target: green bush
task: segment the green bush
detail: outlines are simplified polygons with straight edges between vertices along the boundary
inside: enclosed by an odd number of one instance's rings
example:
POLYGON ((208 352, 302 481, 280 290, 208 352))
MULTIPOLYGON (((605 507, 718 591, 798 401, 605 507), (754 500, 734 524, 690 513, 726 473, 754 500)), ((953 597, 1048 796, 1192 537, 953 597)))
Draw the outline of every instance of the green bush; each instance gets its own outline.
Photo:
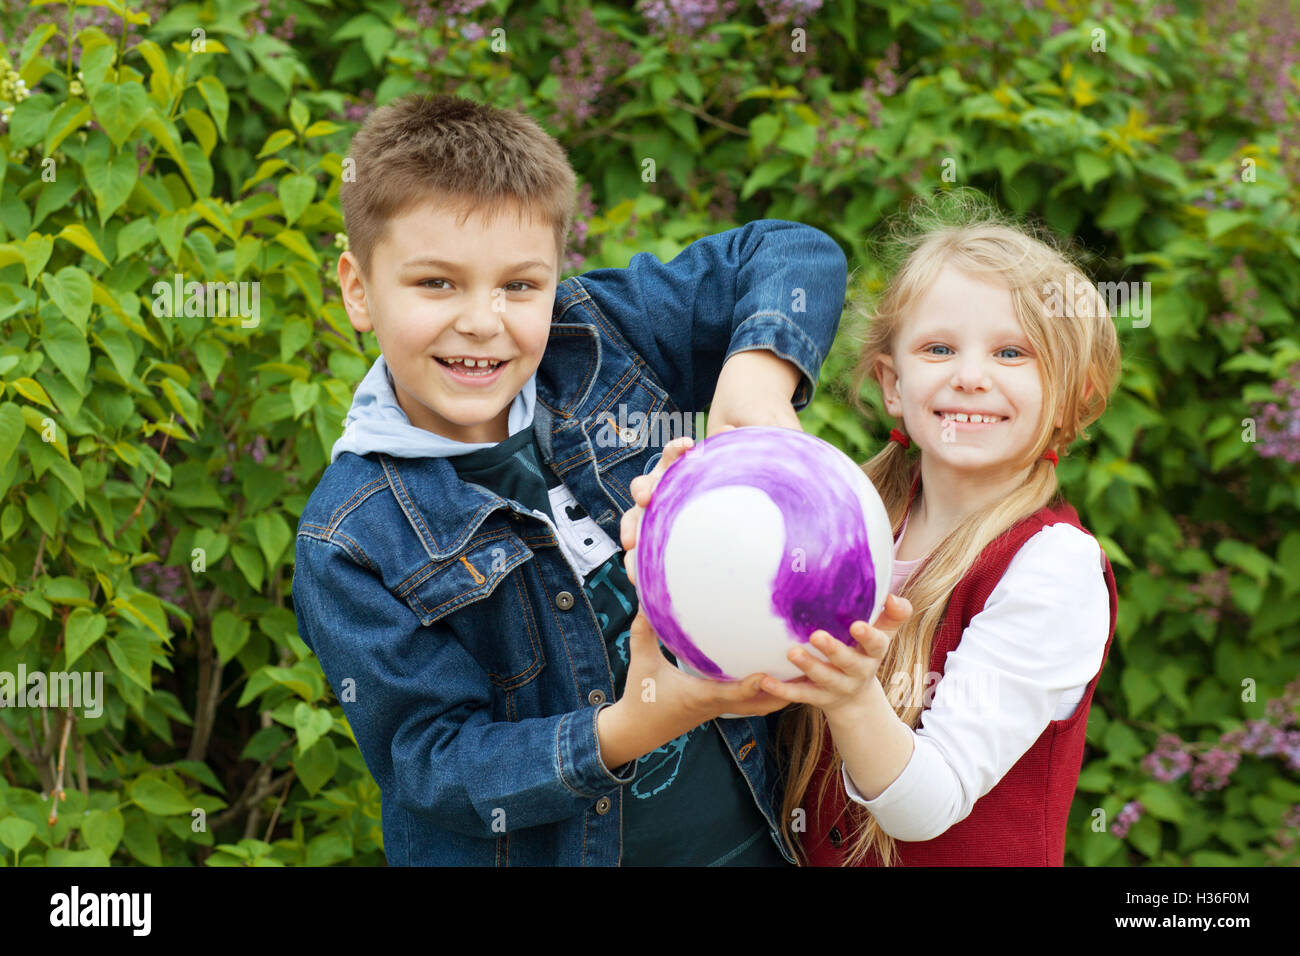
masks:
MULTIPOLYGON (((1125 370, 1110 410, 1058 468, 1065 492, 1106 548, 1121 587, 1118 632, 1090 719, 1088 752, 1069 826, 1070 864, 1295 863, 1300 744, 1293 679, 1300 669, 1300 334, 1300 163, 1294 1, 1239 4, 1232 20, 1192 4, 802 2, 583 4, 492 1, 251 4, 240 0, 134 7, 82 1, 4 13, 0 198, 0 665, 0 672, 102 672, 102 715, 45 705, 0 712, 0 863, 246 865, 382 863, 379 794, 317 664, 297 635, 290 592, 293 531, 376 345, 351 330, 332 282, 342 226, 337 197, 349 135, 371 107, 409 91, 451 92, 533 113, 560 137, 583 183, 568 270, 623 264, 637 250, 668 257, 695 238, 764 216, 808 221, 843 241, 860 284, 883 281, 867 240, 912 195, 960 183, 1076 239, 1096 280, 1150 282, 1149 313, 1118 315, 1125 370), (224 310, 205 284, 248 283, 224 310)), ((889 423, 862 421, 846 391, 854 343, 848 322, 803 425, 862 460, 879 449, 889 423)))

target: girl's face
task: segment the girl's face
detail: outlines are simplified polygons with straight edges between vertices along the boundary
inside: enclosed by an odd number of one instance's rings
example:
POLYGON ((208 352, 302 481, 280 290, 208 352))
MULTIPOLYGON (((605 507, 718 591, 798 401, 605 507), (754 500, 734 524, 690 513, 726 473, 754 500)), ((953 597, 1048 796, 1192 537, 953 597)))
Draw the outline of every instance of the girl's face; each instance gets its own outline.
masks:
POLYGON ((925 454, 958 471, 983 471, 1023 461, 1032 451, 1042 415, 1043 394, 1038 360, 1015 314, 1010 289, 947 266, 905 320, 895 342, 893 355, 882 356, 877 371, 888 412, 904 422, 906 432, 925 454), (985 419, 977 424, 968 417, 974 413, 985 419), (966 422, 952 413, 965 413, 966 422))

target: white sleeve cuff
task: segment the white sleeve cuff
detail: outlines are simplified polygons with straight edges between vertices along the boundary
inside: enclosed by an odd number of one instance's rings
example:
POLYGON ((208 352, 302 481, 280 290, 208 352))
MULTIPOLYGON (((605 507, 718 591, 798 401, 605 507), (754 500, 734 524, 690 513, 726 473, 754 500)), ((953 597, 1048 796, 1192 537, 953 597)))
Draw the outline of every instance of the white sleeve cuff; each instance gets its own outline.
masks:
POLYGON ((867 800, 855 786, 845 765, 842 770, 842 777, 848 798, 867 808, 880 826, 890 837, 908 842, 922 842, 940 836, 948 827, 935 828, 935 824, 944 820, 951 810, 941 793, 937 792, 933 782, 953 773, 938 751, 929 741, 913 732, 914 748, 908 763, 898 777, 875 799, 867 800))

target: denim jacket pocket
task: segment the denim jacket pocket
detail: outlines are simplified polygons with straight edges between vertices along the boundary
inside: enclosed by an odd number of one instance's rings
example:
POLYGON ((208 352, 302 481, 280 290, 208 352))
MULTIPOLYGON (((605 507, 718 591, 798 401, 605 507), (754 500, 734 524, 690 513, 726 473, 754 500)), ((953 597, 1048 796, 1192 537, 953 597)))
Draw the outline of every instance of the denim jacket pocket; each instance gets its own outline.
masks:
POLYGON ((682 416, 675 413, 665 391, 647 375, 640 374, 610 396, 589 419, 588 432, 592 445, 597 470, 603 473, 652 447, 659 448, 681 433, 682 427, 689 427, 682 416))
POLYGON ((507 690, 533 679, 545 664, 540 633, 531 618, 520 574, 511 572, 535 556, 511 530, 503 528, 476 535, 461 553, 440 562, 425 565, 398 588, 398 594, 426 626, 443 618, 474 658, 485 668, 492 683, 507 690), (500 588, 504 591, 491 601, 483 600, 500 588))

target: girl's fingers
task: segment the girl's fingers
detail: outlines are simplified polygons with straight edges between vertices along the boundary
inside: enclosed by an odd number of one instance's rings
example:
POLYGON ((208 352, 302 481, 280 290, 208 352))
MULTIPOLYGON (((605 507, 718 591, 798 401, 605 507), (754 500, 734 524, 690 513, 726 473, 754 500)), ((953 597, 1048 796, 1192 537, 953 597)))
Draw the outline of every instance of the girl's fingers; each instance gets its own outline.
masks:
POLYGON ((813 683, 804 679, 789 681, 779 681, 770 677, 763 677, 759 685, 764 693, 790 703, 805 703, 815 705, 822 705, 833 702, 834 697, 813 683))
POLYGON ((631 584, 636 587, 636 573, 635 569, 636 559, 635 555, 636 553, 635 547, 625 550, 624 557, 624 561, 625 571, 631 584))
POLYGON ((872 659, 877 655, 867 653, 862 640, 850 628, 850 632, 859 647, 850 646, 823 631, 814 632, 810 639, 810 643, 826 656, 831 664, 839 670, 865 680, 873 676, 880 661, 872 659))
POLYGON ((890 638, 889 634, 862 621, 856 621, 850 627, 850 634, 866 657, 873 658, 878 662, 884 657, 890 638))
MULTIPOLYGON (((847 693, 852 692, 861 679, 846 673, 838 667, 823 661, 800 646, 790 650, 787 657, 801 669, 810 680, 823 688, 847 693)), ((814 636, 825 632, 814 632, 814 636)), ((835 638, 830 638, 831 642, 835 644, 835 638)), ((827 652, 820 646, 818 649, 827 652)))

